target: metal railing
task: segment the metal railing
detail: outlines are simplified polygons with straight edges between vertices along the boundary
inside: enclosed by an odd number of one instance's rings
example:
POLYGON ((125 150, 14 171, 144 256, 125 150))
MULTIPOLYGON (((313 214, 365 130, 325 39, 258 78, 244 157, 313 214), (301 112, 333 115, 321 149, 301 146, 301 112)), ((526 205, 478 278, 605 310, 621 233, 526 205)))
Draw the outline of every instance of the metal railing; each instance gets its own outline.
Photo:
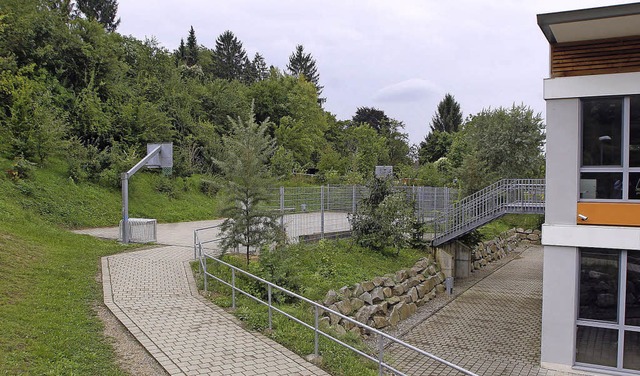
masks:
POLYGON ((273 312, 279 313, 291 320, 314 332, 314 352, 316 356, 320 354, 319 339, 323 337, 340 345, 377 364, 379 375, 391 372, 396 375, 407 375, 385 360, 385 348, 389 345, 397 345, 410 350, 469 376, 478 376, 472 372, 418 348, 347 316, 279 286, 205 253, 203 245, 219 242, 222 238, 205 241, 200 241, 200 232, 215 230, 218 226, 194 230, 194 254, 199 263, 199 268, 204 277, 204 290, 208 291, 208 280, 212 279, 226 286, 231 288, 232 309, 236 309, 237 294, 243 295, 268 308, 268 328, 272 329, 273 312), (356 348, 321 330, 319 326, 321 314, 327 312, 349 322, 371 334, 377 336, 377 354, 373 355, 356 348), (313 308, 314 318, 312 325, 286 312, 273 304, 273 294, 279 292, 308 304, 313 308), (238 287, 236 280, 238 274, 242 275, 266 286, 267 292, 267 297, 266 301, 238 287), (227 281, 209 272, 208 260, 229 269, 231 273, 231 282, 227 281))
POLYGON ((450 206, 446 211, 442 213, 433 221, 434 233, 432 245, 437 246, 463 235, 484 224, 503 215, 512 213, 521 214, 544 214, 544 197, 545 183, 544 179, 503 179, 469 196, 450 206))

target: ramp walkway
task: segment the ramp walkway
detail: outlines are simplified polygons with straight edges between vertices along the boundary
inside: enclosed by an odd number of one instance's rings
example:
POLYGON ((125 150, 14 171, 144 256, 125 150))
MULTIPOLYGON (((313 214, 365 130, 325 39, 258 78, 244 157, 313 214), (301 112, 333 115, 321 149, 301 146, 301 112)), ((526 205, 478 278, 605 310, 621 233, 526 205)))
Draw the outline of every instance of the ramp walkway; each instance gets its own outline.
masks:
POLYGON ((506 214, 544 214, 544 199, 545 183, 544 179, 503 179, 455 203, 433 220, 434 234, 432 240, 432 246, 438 246, 464 235, 481 226, 506 214))
MULTIPOLYGON (((221 221, 203 221, 158 225, 158 241, 167 245, 102 258, 102 273, 105 304, 170 375, 329 375, 324 371, 277 343, 259 333, 246 331, 234 317, 199 295, 190 268, 189 261, 193 260, 193 229, 215 225, 221 221)), ((77 231, 82 233, 109 238, 117 238, 118 230, 110 228, 77 231)))

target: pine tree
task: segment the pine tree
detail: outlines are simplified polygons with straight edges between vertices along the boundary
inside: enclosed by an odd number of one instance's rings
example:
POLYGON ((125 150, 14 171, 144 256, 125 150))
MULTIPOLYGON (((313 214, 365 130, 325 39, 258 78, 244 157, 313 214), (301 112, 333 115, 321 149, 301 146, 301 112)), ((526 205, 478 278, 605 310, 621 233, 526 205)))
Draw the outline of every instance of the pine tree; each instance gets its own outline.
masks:
MULTIPOLYGON (((316 88, 319 97, 320 96, 324 87, 319 85, 319 75, 317 71, 316 61, 313 58, 310 53, 305 53, 303 45, 297 45, 295 51, 290 55, 288 64, 287 65, 287 69, 291 75, 298 76, 303 76, 308 81, 314 84, 316 88)), ((319 98, 319 101, 324 102, 324 98, 319 98)))
POLYGON ((186 49, 185 45, 184 40, 182 37, 178 48, 175 53, 176 58, 179 64, 185 64, 186 62, 186 49))
POLYGON ((432 117, 431 126, 431 131, 437 131, 451 133, 457 133, 462 123, 462 114, 459 104, 451 94, 447 93, 443 99, 438 105, 436 114, 432 117))
POLYGON ((269 70, 267 67, 266 62, 264 58, 260 53, 256 53, 252 61, 252 65, 255 73, 256 81, 260 81, 268 78, 269 74, 269 70))
POLYGON ((230 80, 244 80, 246 77, 246 63, 248 60, 246 52, 243 48, 242 44, 231 31, 227 30, 217 38, 214 54, 215 75, 219 78, 230 80))
POLYGON ((224 235, 222 246, 224 250, 234 249, 239 246, 245 246, 248 264, 251 249, 269 245, 276 241, 279 233, 279 225, 276 214, 271 210, 264 208, 272 178, 268 166, 268 162, 275 149, 275 141, 268 134, 268 121, 256 123, 252 107, 249 117, 249 121, 243 122, 239 116, 237 120, 229 119, 231 126, 231 132, 222 139, 225 153, 222 159, 215 161, 227 181, 226 186, 226 195, 227 199, 222 209, 222 215, 227 218, 223 223, 221 228, 224 235))
POLYGON ((194 30, 193 26, 191 26, 187 40, 186 48, 185 53, 186 61, 186 65, 190 67, 198 63, 198 50, 197 41, 194 30))
POLYGON ((104 26, 106 30, 112 32, 116 30, 120 22, 120 18, 116 18, 118 3, 116 0, 77 0, 76 4, 80 12, 84 14, 88 19, 95 20, 104 26))

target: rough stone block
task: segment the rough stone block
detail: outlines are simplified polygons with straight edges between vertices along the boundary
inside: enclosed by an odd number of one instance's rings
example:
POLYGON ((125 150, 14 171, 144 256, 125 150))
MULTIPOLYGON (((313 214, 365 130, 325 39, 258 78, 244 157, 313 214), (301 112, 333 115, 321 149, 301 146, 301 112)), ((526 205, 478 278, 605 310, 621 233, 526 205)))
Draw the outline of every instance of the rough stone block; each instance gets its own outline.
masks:
POLYGON ((368 292, 372 291, 375 287, 374 283, 370 281, 366 281, 361 283, 361 287, 363 288, 364 292, 368 292))
POLYGON ((374 304, 373 303, 372 295, 368 292, 366 292, 364 293, 358 297, 358 298, 366 303, 366 304, 370 305, 374 304))
POLYGON ((324 300, 323 303, 326 306, 330 306, 335 303, 338 299, 338 297, 337 293, 333 290, 329 290, 326 295, 324 300))
POLYGON ((385 298, 382 287, 377 287, 372 290, 370 294, 371 294, 372 300, 374 304, 380 302, 384 300, 385 298))

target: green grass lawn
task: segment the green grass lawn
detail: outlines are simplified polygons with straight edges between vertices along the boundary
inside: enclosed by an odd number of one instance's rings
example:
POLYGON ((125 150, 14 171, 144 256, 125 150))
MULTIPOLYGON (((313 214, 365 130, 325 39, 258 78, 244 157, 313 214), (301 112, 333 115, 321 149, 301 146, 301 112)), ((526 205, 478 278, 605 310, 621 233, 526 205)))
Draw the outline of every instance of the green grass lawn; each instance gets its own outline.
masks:
MULTIPOLYGON (((120 191, 86 183, 75 183, 66 178, 64 162, 53 161, 45 168, 34 168, 33 177, 13 182, 4 173, 11 163, 0 158, 0 375, 118 375, 125 374, 117 367, 112 346, 103 334, 103 326, 93 307, 102 302, 102 286, 97 279, 101 257, 136 248, 69 232, 68 228, 117 225, 120 215, 120 191)), ((175 181, 169 187, 161 175, 152 173, 139 173, 131 180, 131 216, 156 218, 162 222, 214 218, 216 211, 215 201, 199 192, 196 178, 175 181)))
MULTIPOLYGON (((415 250, 401 250, 399 255, 384 255, 353 245, 348 239, 339 241, 322 241, 316 244, 302 244, 292 246, 282 253, 271 257, 269 261, 275 268, 270 268, 254 259, 248 267, 245 258, 240 255, 224 255, 224 260, 287 288, 312 300, 318 301, 323 299, 327 291, 367 280, 413 266, 418 259, 427 255, 427 253, 415 250)), ((268 327, 268 312, 266 308, 245 297, 239 297, 235 314, 251 328, 255 330, 264 331, 269 336, 303 357, 314 352, 314 332, 277 313, 273 317, 273 331, 265 331, 268 327)), ((320 343, 320 352, 323 358, 322 367, 335 375, 377 375, 377 369, 373 363, 367 361, 353 352, 329 340, 323 339, 320 343)), ((315 322, 312 307, 306 303, 280 300, 278 307, 311 325, 315 322)), ((219 283, 213 282, 209 286, 214 292, 212 301, 223 307, 231 307, 230 290, 219 283)), ((237 276, 238 286, 257 295, 264 294, 265 288, 244 278, 237 276)), ((359 336, 348 334, 340 339, 363 351, 365 347, 359 336)), ((230 282, 230 272, 225 267, 216 267, 212 264, 210 271, 230 282)))

